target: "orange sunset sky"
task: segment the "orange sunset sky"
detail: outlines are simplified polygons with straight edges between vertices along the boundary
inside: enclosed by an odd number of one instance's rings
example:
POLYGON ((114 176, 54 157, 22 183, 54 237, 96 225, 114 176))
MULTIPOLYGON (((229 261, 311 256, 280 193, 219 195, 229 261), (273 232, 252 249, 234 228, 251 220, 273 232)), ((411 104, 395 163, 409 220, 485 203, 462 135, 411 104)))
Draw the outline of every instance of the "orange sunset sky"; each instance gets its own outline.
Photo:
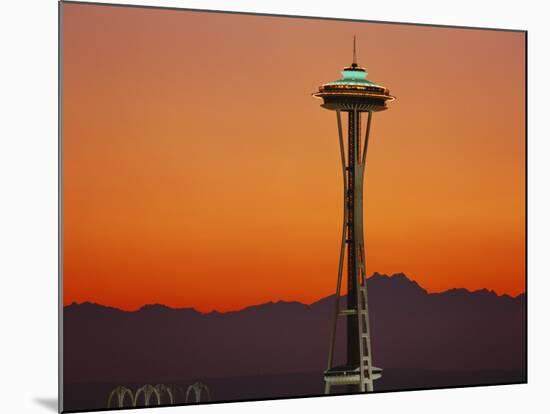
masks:
POLYGON ((224 311, 273 300, 297 300, 307 304, 334 293, 342 222, 342 181, 335 113, 322 109, 311 95, 319 85, 340 78, 340 70, 351 63, 353 34, 358 36, 358 62, 368 70, 369 79, 388 87, 397 98, 386 112, 374 114, 367 164, 365 191, 365 234, 368 274, 403 272, 432 293, 460 286, 472 290, 486 288, 516 296, 525 290, 525 33, 495 31, 91 5, 65 3, 62 16, 63 130, 63 247, 64 303, 90 301, 130 310, 148 303, 224 311))

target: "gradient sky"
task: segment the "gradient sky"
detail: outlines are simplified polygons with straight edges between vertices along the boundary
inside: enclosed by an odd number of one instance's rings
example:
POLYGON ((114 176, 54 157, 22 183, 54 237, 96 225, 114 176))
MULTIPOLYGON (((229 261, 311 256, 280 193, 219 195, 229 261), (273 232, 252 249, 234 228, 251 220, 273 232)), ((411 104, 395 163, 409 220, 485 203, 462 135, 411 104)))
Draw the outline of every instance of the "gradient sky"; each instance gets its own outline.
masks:
POLYGON ((524 33, 227 14, 74 4, 63 5, 63 171, 64 303, 90 301, 131 310, 147 303, 225 311, 272 300, 296 300, 307 303, 334 293, 342 220, 342 182, 335 113, 322 109, 311 95, 320 84, 340 78, 340 70, 351 62, 352 36, 358 35, 358 62, 368 70, 370 79, 388 87, 397 98, 388 111, 374 115, 366 172, 365 236, 368 274, 403 272, 431 292, 462 286, 471 290, 485 288, 513 295, 525 291, 525 138, 524 33))

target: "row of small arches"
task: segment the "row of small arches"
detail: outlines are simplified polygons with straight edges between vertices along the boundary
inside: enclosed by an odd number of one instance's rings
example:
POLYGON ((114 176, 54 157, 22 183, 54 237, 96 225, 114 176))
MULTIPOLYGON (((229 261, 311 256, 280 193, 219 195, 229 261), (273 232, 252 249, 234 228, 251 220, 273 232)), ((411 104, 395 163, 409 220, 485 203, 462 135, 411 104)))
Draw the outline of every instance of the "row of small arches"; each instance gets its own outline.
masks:
POLYGON ((117 386, 110 392, 107 403, 107 408, 120 408, 127 407, 171 405, 177 403, 177 398, 178 394, 185 397, 184 403, 198 403, 204 401, 211 401, 211 396, 210 391, 207 385, 197 382, 187 387, 184 393, 182 388, 176 385, 168 386, 161 384, 153 385, 147 384, 137 389, 135 393, 129 388, 124 386, 117 386), (143 404, 139 404, 141 396, 143 404))

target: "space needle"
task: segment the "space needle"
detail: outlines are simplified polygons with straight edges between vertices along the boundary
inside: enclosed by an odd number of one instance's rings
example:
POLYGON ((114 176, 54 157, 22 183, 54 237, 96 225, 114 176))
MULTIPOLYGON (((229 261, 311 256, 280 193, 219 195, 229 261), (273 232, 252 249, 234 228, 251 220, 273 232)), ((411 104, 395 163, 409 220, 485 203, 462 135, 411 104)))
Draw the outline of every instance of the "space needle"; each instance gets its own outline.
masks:
POLYGON ((341 72, 342 78, 333 82, 323 84, 313 96, 322 100, 321 107, 336 112, 344 187, 343 201, 344 213, 336 292, 335 307, 331 334, 327 369, 324 372, 325 394, 330 394, 332 386, 345 385, 350 392, 372 392, 374 388, 374 381, 382 376, 382 369, 373 365, 368 305, 365 251, 363 227, 363 185, 370 131, 374 112, 387 110, 387 102, 394 100, 388 89, 367 79, 367 71, 358 65, 356 55, 356 44, 354 36, 353 53, 353 62, 341 72), (337 325, 340 318, 346 319, 346 364, 335 366, 334 359, 337 325), (340 299, 346 261, 347 302, 343 308, 340 304, 340 299), (347 139, 344 140, 342 113, 347 117, 347 139), (366 118, 363 140, 361 124, 362 118, 366 118))

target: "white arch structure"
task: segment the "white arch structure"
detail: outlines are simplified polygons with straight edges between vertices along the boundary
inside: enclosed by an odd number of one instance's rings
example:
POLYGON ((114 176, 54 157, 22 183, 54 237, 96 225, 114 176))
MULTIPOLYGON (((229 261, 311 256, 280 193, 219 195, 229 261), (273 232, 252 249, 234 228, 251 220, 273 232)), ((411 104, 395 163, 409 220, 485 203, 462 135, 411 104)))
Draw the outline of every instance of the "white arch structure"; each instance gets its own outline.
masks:
POLYGON ((197 403, 201 402, 201 397, 203 392, 205 392, 207 399, 204 401, 210 401, 211 399, 209 388, 204 384, 200 382, 196 382, 187 388, 185 402, 188 403, 190 402, 190 398, 191 391, 193 391, 195 396, 195 402, 197 403))
POLYGON ((134 397, 132 392, 129 388, 122 386, 118 386, 112 390, 108 398, 107 407, 111 409, 111 402, 116 395, 116 400, 118 404, 118 408, 124 407, 124 397, 128 394, 130 401, 130 407, 135 406, 134 401, 134 397))
POLYGON ((146 384, 138 389, 135 394, 133 404, 136 408, 138 399, 141 394, 144 394, 144 406, 149 406, 151 399, 153 395, 156 397, 157 405, 161 405, 161 400, 160 393, 157 388, 149 384, 146 384))

